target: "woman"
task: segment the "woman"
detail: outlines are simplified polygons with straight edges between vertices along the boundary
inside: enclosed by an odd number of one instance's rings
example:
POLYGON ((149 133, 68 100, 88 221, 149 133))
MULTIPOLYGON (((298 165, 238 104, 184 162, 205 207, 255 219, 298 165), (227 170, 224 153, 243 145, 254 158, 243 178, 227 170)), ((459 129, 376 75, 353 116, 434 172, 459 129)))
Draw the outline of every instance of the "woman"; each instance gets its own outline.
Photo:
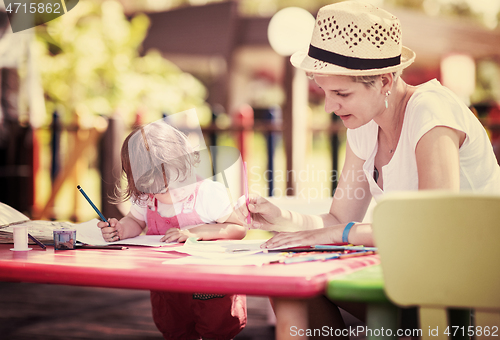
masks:
MULTIPOLYGON (((329 213, 318 216, 307 216, 280 209, 262 197, 252 197, 248 209, 252 214, 254 227, 270 230, 291 230, 295 232, 280 232, 263 245, 270 248, 287 245, 307 245, 345 242, 374 246, 371 224, 358 222, 363 220, 372 197, 378 200, 385 192, 409 190, 467 190, 500 194, 500 168, 485 130, 469 109, 450 91, 434 80, 419 86, 410 86, 400 78, 401 72, 415 60, 415 53, 402 45, 402 36, 399 20, 388 12, 356 1, 346 1, 322 7, 318 12, 309 51, 295 53, 290 60, 295 67, 305 70, 325 93, 325 111, 334 113, 341 118, 347 129, 347 142, 345 162, 329 213)), ((309 328, 316 329, 326 325, 332 327, 345 327, 338 308, 323 296, 309 300, 309 328)), ((364 305, 337 304, 362 320, 364 319, 364 305)), ((402 327, 413 326, 403 323, 402 327)))
POLYGON ((253 197, 248 207, 254 218, 254 227, 271 230, 278 226, 300 231, 279 233, 264 245, 269 248, 286 245, 299 244, 305 245, 346 242, 374 246, 371 224, 362 222, 372 197, 377 200, 386 192, 392 191, 437 189, 454 191, 467 190, 500 194, 500 168, 485 130, 470 110, 449 90, 434 80, 418 86, 410 86, 400 78, 401 72, 414 61, 415 53, 402 45, 402 36, 399 20, 388 12, 370 5, 352 1, 345 1, 320 8, 308 52, 296 52, 290 59, 295 67, 305 70, 325 93, 325 112, 335 112, 347 127, 347 146, 345 162, 329 213, 319 216, 306 216, 282 210, 261 197, 253 197))

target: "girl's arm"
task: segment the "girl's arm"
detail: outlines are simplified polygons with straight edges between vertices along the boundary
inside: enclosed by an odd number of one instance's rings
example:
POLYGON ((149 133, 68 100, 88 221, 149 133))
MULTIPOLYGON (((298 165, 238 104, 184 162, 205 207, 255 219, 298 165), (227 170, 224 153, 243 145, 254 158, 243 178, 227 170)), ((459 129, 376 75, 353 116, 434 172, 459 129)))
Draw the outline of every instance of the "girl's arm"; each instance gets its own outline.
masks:
POLYGON ((242 239, 246 234, 246 228, 240 225, 229 223, 224 223, 220 224, 204 224, 185 230, 180 230, 177 228, 170 228, 161 239, 161 241, 168 242, 185 242, 188 238, 193 237, 199 240, 233 239, 242 239))
POLYGON ((102 221, 98 223, 98 227, 101 228, 102 235, 107 242, 117 241, 121 239, 131 238, 140 235, 146 225, 145 221, 139 220, 133 216, 131 212, 130 212, 119 221, 114 218, 109 219, 109 224, 102 221))
POLYGON ((167 231, 164 237, 162 237, 161 241, 170 242, 184 242, 190 237, 195 237, 200 240, 230 239, 242 239, 246 234, 247 228, 243 226, 241 221, 239 221, 234 211, 231 214, 224 223, 204 224, 185 230, 180 230, 176 228, 172 228, 167 231))

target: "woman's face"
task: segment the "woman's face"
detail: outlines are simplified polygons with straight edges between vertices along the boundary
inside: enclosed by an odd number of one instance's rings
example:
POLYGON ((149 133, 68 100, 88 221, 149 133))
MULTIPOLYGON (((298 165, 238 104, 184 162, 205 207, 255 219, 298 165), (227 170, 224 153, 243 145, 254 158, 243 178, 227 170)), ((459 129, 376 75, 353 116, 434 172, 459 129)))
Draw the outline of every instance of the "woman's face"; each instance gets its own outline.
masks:
POLYGON ((333 113, 340 117, 347 128, 354 129, 366 124, 384 111, 385 107, 384 101, 385 97, 380 93, 381 84, 377 84, 367 87, 366 84, 354 82, 350 76, 324 75, 314 75, 314 79, 317 84, 325 93, 325 111, 329 113, 333 113))

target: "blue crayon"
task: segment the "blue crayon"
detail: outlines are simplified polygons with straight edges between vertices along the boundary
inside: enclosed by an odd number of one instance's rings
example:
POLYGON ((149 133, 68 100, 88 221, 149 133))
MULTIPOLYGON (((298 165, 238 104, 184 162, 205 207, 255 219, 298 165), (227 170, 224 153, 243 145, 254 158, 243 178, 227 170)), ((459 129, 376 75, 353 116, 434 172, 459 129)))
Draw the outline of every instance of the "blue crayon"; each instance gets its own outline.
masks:
POLYGON ((87 200, 89 203, 93 208, 99 216, 100 217, 102 221, 106 222, 109 224, 108 220, 106 219, 100 211, 94 204, 91 200, 83 190, 79 184, 77 187, 77 188, 87 200))
POLYGON ((314 249, 318 250, 322 250, 326 251, 331 250, 345 250, 372 251, 377 251, 377 248, 375 247, 354 246, 345 246, 325 245, 316 245, 315 244, 314 249))

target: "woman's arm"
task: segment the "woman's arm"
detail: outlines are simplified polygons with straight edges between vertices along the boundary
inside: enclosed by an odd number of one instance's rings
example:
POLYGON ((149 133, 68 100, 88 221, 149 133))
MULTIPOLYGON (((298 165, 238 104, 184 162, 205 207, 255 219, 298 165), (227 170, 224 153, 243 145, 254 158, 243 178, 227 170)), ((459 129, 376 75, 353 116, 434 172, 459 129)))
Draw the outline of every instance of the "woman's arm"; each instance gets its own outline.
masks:
MULTIPOLYGON (((425 134, 420 139, 415 150, 418 174, 419 190, 450 190, 458 192, 460 189, 460 177, 459 148, 463 143, 466 137, 465 133, 454 129, 442 126, 438 126, 430 130, 425 134)), ((373 241, 371 224, 361 223, 356 223, 349 234, 349 242, 355 244, 374 245, 373 241)))
MULTIPOLYGON (((307 215, 281 209, 264 198, 253 194, 250 198, 250 203, 247 209, 252 213, 253 221, 252 226, 261 229, 277 231, 294 231, 318 229, 352 221, 361 221, 364 217, 371 199, 371 195, 367 181, 362 167, 364 162, 353 153, 348 143, 347 146, 345 163, 341 174, 339 177, 339 182, 329 212, 322 215, 307 215)), ((246 215, 246 207, 239 208, 244 210, 241 214, 246 215)))
MULTIPOLYGON (((419 190, 450 190, 458 192, 460 189, 460 177, 459 148, 465 140, 466 133, 448 127, 438 126, 430 130, 422 136, 415 149, 418 175, 419 190)), ((349 234, 349 242, 356 244, 373 245, 373 241, 371 224, 363 223, 356 223, 352 228, 349 234)), ((343 222, 348 221, 344 218, 343 222)))
POLYGON ((364 161, 355 155, 347 142, 346 151, 345 162, 339 178, 339 183, 335 192, 329 214, 322 215, 324 226, 332 226, 340 223, 344 224, 353 221, 362 221, 366 213, 372 197, 367 179, 363 169, 364 161))
POLYGON ((418 184, 419 190, 428 190, 437 189, 459 191, 460 187, 460 177, 459 148, 463 143, 465 139, 465 133, 445 126, 438 126, 433 128, 423 135, 417 144, 415 151, 418 173, 418 184))
MULTIPOLYGON (((308 245, 324 243, 337 243, 342 241, 342 233, 348 221, 361 221, 365 213, 371 197, 367 181, 362 170, 362 160, 355 156, 348 145, 344 168, 339 182, 339 186, 335 194, 329 214, 322 215, 322 221, 325 228, 321 230, 309 230, 293 233, 280 233, 268 241, 265 245, 270 248, 286 245, 299 244, 308 245)), ((465 133, 447 127, 439 126, 432 129, 422 136, 417 145, 416 152, 419 186, 419 190, 432 189, 438 189, 458 191, 460 187, 459 166, 459 147, 465 139, 465 133)), ((374 245, 371 223, 356 223, 349 232, 348 241, 353 244, 374 245)))
MULTIPOLYGON (((342 242, 342 235, 346 224, 352 221, 362 221, 372 198, 363 168, 364 161, 355 155, 348 144, 346 152, 346 157, 342 173, 339 179, 339 184, 335 193, 329 213, 318 216, 311 216, 294 213, 289 213, 288 222, 296 228, 304 230, 291 233, 280 233, 268 241, 265 245, 270 248, 286 245, 294 245, 298 244, 307 245, 317 244, 338 243, 342 242)), ((351 229, 349 233, 349 242, 359 244, 372 245, 373 242, 370 224, 362 223, 356 223, 351 229)))

